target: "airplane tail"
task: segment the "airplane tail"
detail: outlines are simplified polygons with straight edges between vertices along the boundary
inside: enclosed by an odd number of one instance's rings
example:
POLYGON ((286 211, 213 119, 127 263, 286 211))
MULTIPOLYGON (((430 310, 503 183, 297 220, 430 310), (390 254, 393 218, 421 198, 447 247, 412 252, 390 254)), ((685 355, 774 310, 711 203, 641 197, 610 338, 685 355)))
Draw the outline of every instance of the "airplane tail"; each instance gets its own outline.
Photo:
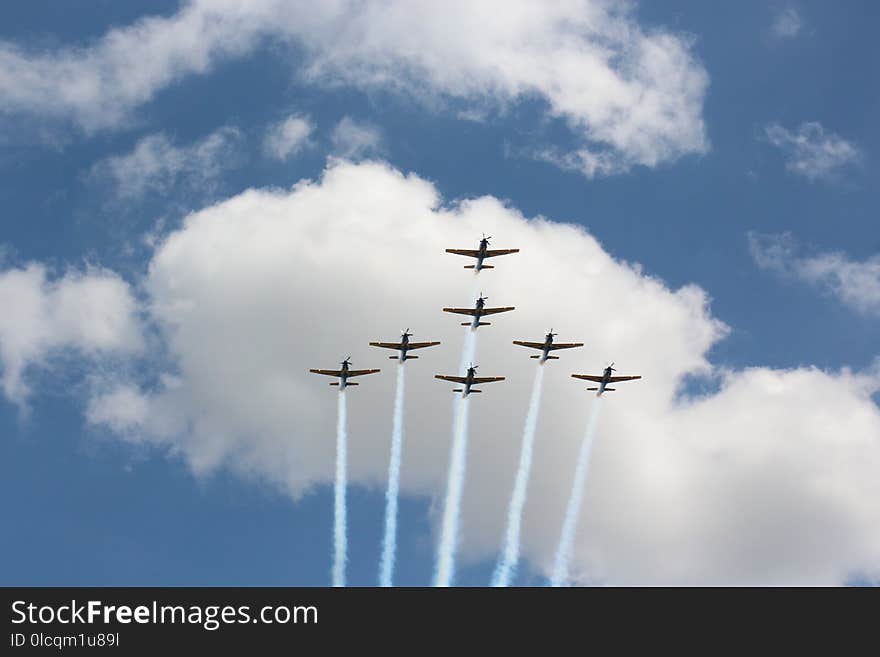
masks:
POLYGON ((455 393, 459 392, 463 392, 463 389, 453 389, 452 391, 455 393))
MULTIPOLYGON (((356 386, 360 384, 356 382, 355 382, 347 382, 345 387, 352 386, 356 386)), ((332 386, 340 386, 339 382, 333 382, 328 385, 332 386)))
POLYGON ((588 387, 587 390, 590 391, 597 391, 598 389, 598 387, 588 387))
POLYGON ((472 388, 470 391, 470 393, 480 393, 483 391, 481 390, 472 388))
MULTIPOLYGON (((589 391, 597 391, 600 389, 597 387, 590 387, 586 389, 589 391)), ((603 392, 611 391, 615 391, 615 389, 606 387, 603 392)))
MULTIPOLYGON (((557 356, 547 356, 546 359, 559 359, 559 357, 557 356)), ((536 359, 541 358, 541 355, 533 355, 529 358, 536 359)))
MULTIPOLYGON (((490 269, 495 267, 491 265, 485 265, 485 264, 481 266, 481 269, 490 269)), ((475 269, 477 265, 465 265, 464 268, 467 269, 475 269)))
MULTIPOLYGON (((475 325, 478 326, 484 326, 491 325, 491 323, 487 322, 479 322, 475 325)), ((473 322, 465 322, 460 325, 464 326, 471 326, 473 322)))
POLYGON ((532 359, 537 359, 541 357, 540 355, 533 355, 529 357, 532 359))

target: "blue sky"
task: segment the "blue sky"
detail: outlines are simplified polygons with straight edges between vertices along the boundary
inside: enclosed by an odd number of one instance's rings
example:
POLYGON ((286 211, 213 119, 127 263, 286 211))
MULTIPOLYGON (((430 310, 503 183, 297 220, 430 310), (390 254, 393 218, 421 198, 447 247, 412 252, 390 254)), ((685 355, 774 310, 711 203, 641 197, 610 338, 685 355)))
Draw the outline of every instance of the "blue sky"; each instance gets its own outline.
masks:
MULTIPOLYGON (((574 149, 576 136, 539 93, 511 100, 477 121, 460 116, 474 107, 472 97, 448 97, 437 107, 387 85, 316 84, 295 75, 308 59, 300 45, 266 37, 242 53, 220 59, 202 73, 180 75, 111 125, 83 128, 74 117, 19 105, 0 107, 0 198, 3 204, 0 262, 5 270, 42 262, 53 277, 92 265, 117 273, 142 301, 148 299, 147 270, 156 249, 143 235, 168 236, 188 213, 254 188, 288 189, 300 179, 319 179, 334 151, 333 130, 345 116, 377 133, 379 141, 351 157, 372 157, 431 182, 446 202, 486 195, 497 197, 523 214, 583 225, 613 258, 637 264, 672 290, 694 283, 711 298, 711 315, 731 328, 728 336, 711 344, 706 357, 718 371, 750 368, 870 371, 876 365, 880 275, 868 266, 880 256, 878 171, 880 95, 874 66, 880 56, 875 34, 880 11, 874 3, 664 3, 639 3, 627 19, 647 32, 663 29, 681 39, 709 82, 699 107, 708 148, 591 177, 529 155, 540 148, 574 149), (183 168, 168 176, 162 189, 122 198, 102 162, 131 153, 140 140, 159 134, 182 150, 225 127, 235 132, 213 175, 183 168), (282 162, 266 155, 262 146, 268 127, 292 115, 307 117, 314 127, 308 144, 282 162), (798 154, 785 145, 808 123, 819 126, 806 174, 791 167, 798 154), (827 165, 815 161, 827 144, 851 148, 827 165), (840 276, 841 261, 857 266, 859 288, 840 276), (838 258, 819 274, 815 260, 829 254, 838 258), (785 244, 780 258, 765 248, 785 244)), ((27 370, 27 401, 0 400, 3 517, 6 527, 0 582, 9 585, 327 585, 329 574, 332 486, 316 484, 294 501, 274 484, 222 467, 196 475, 180 454, 145 442, 117 441, 109 430, 85 422, 95 369, 76 353, 27 370)), ((73 7, 46 2, 7 2, 0 7, 0 40, 32 55, 91 45, 111 28, 123 27, 147 15, 175 16, 179 3, 118 3, 96 0, 73 7)), ((383 510, 383 488, 375 483, 351 487, 349 582, 363 586, 374 584, 383 510)), ((435 554, 431 511, 439 501, 415 492, 402 498, 398 584, 428 584, 435 554)), ((155 376, 169 358, 159 336, 132 362, 101 364, 145 380, 155 376)), ((457 578, 461 584, 485 585, 495 561, 484 554, 467 563, 457 578)), ((880 563, 861 556, 844 562, 845 580, 858 579, 880 563)), ((573 288, 554 292, 559 303, 591 307, 573 288)), ((518 583, 542 583, 540 568, 529 562, 518 583)), ((314 354, 317 366, 337 361, 338 351, 314 354)), ((693 392, 718 386, 711 379, 694 383, 693 392)), ((878 436, 865 435, 876 454, 878 436)), ((812 582, 807 566, 799 580, 812 582)))

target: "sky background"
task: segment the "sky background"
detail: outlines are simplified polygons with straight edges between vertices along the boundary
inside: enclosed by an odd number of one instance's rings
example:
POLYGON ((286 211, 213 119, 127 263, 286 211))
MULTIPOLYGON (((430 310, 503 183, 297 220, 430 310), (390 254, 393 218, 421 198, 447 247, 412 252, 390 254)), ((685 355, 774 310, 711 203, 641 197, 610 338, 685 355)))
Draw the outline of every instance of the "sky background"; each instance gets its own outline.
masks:
MULTIPOLYGON (((877 356, 878 298, 880 274, 867 272, 866 301, 854 303, 830 278, 811 278, 803 259, 834 253, 854 264, 880 258, 879 93, 876 71, 880 50, 876 37, 880 8, 874 2, 749 2, 726 5, 695 2, 637 3, 632 18, 647 31, 658 27, 684 36, 709 78, 702 108, 708 151, 592 178, 527 155, 541 145, 565 149, 572 136, 560 118, 548 118, 541 98, 520 99, 482 121, 462 117, 470 102, 455 98, 440 112, 389 89, 317 86, 294 76, 298 53, 269 40, 243 55, 222 60, 205 73, 182 76, 136 107, 124 123, 109 129, 83 130, 68 122, 6 107, 0 114, 0 264, 6 269, 40 261, 56 274, 88 264, 111 269, 139 291, 154 249, 144 236, 172 231, 186 214, 252 187, 288 188, 302 178, 319 178, 331 155, 377 157, 432 182, 446 201, 492 194, 524 214, 584 225, 613 258, 635 263, 673 289, 695 282, 710 296, 712 315, 730 327, 730 335, 713 346, 707 357, 716 368, 870 368, 877 356), (208 177, 202 165, 169 174, 161 187, 125 196, 101 163, 132 151, 140 140, 161 132, 174 147, 185 148, 224 128, 234 131, 229 147, 210 161, 217 169, 208 177), (847 143, 852 150, 810 175, 792 169, 793 152, 772 139, 774 125, 792 136, 807 124, 818 123, 824 137, 847 143), (308 144, 282 161, 262 149, 267 128, 291 115, 308 116, 314 128, 308 144), (349 152, 332 131, 345 118, 378 134, 377 142, 349 152), (769 262, 757 244, 786 244, 788 260, 769 262)), ((327 585, 330 566, 332 488, 319 485, 294 502, 284 492, 223 470, 196 477, 182 460, 156 449, 114 440, 83 421, 88 368, 71 355, 61 366, 29 370, 27 406, 0 398, 0 497, 5 528, 0 573, 3 585, 327 585)), ((109 2, 59 3, 30 0, 0 4, 0 40, 34 52, 88 45, 110 30, 149 15, 173 16, 179 2, 109 2)), ((384 490, 356 484, 349 493, 350 584, 374 585, 381 536, 384 490)), ((402 497, 397 584, 428 584, 435 559, 428 496, 402 497)), ((495 562, 491 558, 464 565, 456 581, 466 585, 485 585, 495 562)), ((328 367, 340 353, 319 353, 305 367, 328 367)), ((537 585, 545 580, 527 565, 516 582, 537 585)), ((591 301, 561 292, 559 303, 589 305, 591 301)), ((587 331, 599 330, 605 317, 597 316, 587 331)), ((333 413, 333 396, 327 393, 327 413, 333 413)))

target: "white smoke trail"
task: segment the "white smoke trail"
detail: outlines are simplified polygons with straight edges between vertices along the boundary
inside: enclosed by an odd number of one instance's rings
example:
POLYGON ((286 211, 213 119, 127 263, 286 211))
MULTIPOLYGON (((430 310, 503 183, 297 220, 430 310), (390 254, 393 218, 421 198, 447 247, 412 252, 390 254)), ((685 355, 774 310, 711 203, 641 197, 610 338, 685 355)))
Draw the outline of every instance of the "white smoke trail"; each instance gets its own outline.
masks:
POLYGON ((332 571, 332 582, 335 587, 345 586, 345 574, 347 555, 346 516, 346 495, 347 461, 346 396, 344 390, 340 390, 338 396, 338 408, 336 458, 336 469, 334 515, 334 557, 332 571))
POLYGON ((476 352, 477 340, 477 330, 469 328, 467 328, 464 342, 462 352, 459 370, 460 375, 464 376, 465 375, 470 364, 474 361, 476 352))
MULTIPOLYGON (((451 585, 454 575, 454 561, 458 540, 460 506, 466 469, 467 431, 469 408, 469 399, 456 395, 453 401, 453 436, 448 474, 447 489, 435 575, 435 586, 446 587, 451 585)), ((458 370, 460 375, 465 375, 468 368, 475 358, 477 342, 477 328, 467 327, 458 370)), ((471 294, 472 299, 479 293, 479 272, 475 270, 471 294)))
POLYGON ((388 473, 388 484, 386 495, 385 529, 384 533, 379 575, 379 585, 385 587, 391 587, 396 553, 397 519, 400 471, 403 436, 403 416, 405 379, 404 375, 405 367, 404 362, 399 362, 393 416, 391 448, 388 473))
POLYGON ((565 515, 551 579, 551 586, 561 586, 565 584, 568 578, 570 560, 572 555, 577 526, 589 464, 590 454, 596 431, 601 405, 601 398, 597 397, 580 450, 576 466, 573 484, 565 515))
POLYGON ((442 587, 451 586, 454 575, 454 561, 458 538, 460 505, 466 469, 467 428, 469 409, 469 399, 457 398, 454 415, 454 433, 450 461, 446 498, 443 517, 441 538, 435 576, 435 586, 442 587))
MULTIPOLYGON (((466 469, 467 435, 469 400, 456 394, 453 403, 453 436, 448 475, 447 490, 435 576, 435 586, 447 587, 451 585, 454 574, 454 559, 458 541, 460 505, 466 469)), ((477 329, 467 328, 462 350, 459 373, 464 374, 475 356, 477 340, 477 329)))
POLYGON ((507 587, 514 576, 517 564, 519 560, 522 513, 526 498, 534 444, 542 394, 544 373, 544 363, 539 363, 535 376, 531 398, 525 423, 518 468, 508 510, 507 527, 502 551, 492 579, 492 587, 507 587))

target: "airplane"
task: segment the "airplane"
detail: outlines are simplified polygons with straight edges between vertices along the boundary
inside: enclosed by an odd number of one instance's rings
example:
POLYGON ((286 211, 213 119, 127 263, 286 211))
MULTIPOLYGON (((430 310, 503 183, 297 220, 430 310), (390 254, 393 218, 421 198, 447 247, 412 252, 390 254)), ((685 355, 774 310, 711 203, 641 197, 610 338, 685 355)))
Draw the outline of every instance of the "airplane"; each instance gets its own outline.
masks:
POLYGON ((402 363, 409 359, 418 359, 418 356, 412 356, 408 355, 408 351, 418 349, 435 346, 441 344, 439 341, 423 342, 410 342, 409 339, 413 334, 409 332, 408 328, 401 333, 401 341, 398 343, 370 342, 370 346, 397 350, 400 352, 398 356, 389 356, 390 359, 398 359, 402 363))
POLYGON ((542 364, 549 359, 558 359, 558 356, 552 356, 548 354, 551 350, 574 348, 585 346, 583 343, 554 343, 553 340, 556 335, 551 328, 546 335, 543 343, 522 341, 512 341, 516 345, 541 350, 543 354, 530 356, 531 359, 539 359, 542 364))
POLYGON ((592 391, 597 391, 597 397, 601 396, 603 392, 614 391, 616 388, 608 388, 606 384, 632 380, 641 379, 641 376, 613 376, 611 372, 616 371, 613 367, 613 361, 609 366, 605 368, 603 375, 599 376, 595 375, 587 375, 571 374, 573 378, 581 379, 599 383, 599 387, 591 387, 586 389, 592 391))
POLYGON ((462 398, 466 398, 471 393, 479 393, 483 391, 471 387, 474 385, 484 383, 491 383, 505 380, 505 377, 477 377, 476 374, 478 367, 471 364, 467 371, 467 375, 463 377, 457 376, 435 375, 436 379, 454 382, 455 383, 464 384, 464 388, 456 388, 452 392, 462 392, 462 398))
POLYGON ((483 269, 495 268, 494 266, 483 264, 484 259, 504 255, 511 254, 519 252, 519 249, 498 249, 492 250, 488 249, 491 237, 486 237, 484 233, 477 250, 457 249, 446 249, 446 252, 469 257, 476 258, 478 262, 474 265, 467 265, 463 267, 466 269, 474 269, 477 273, 483 269))
POLYGON ((470 326, 474 331, 480 326, 491 325, 489 322, 480 322, 482 316, 510 311, 516 308, 512 307, 485 308, 485 302, 489 297, 483 297, 481 291, 480 296, 476 301, 474 308, 443 308, 444 312, 454 313, 468 315, 472 315, 474 319, 470 322, 463 322, 461 326, 470 326))
POLYGON ((340 382, 333 382, 328 385, 335 386, 339 386, 340 392, 349 386, 356 386, 360 383, 355 382, 348 383, 348 378, 364 375, 372 374, 380 372, 380 369, 350 370, 350 355, 341 364, 343 369, 337 370, 332 370, 310 369, 309 372, 323 375, 332 376, 340 378, 340 382))

